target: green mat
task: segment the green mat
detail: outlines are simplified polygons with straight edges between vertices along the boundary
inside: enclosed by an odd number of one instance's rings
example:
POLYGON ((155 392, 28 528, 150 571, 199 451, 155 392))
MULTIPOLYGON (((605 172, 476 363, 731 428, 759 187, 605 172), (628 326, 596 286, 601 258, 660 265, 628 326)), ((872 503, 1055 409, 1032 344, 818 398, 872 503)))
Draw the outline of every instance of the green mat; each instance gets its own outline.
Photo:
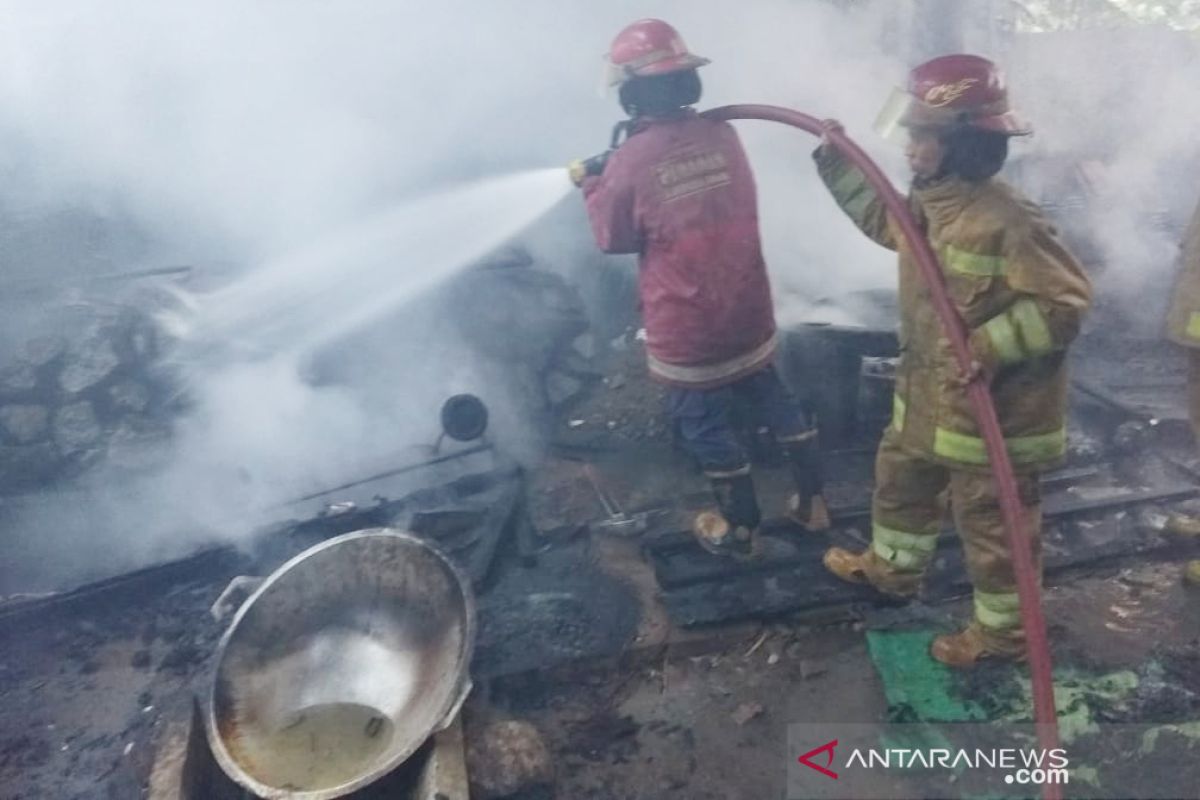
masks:
MULTIPOLYGON (((963 675, 935 661, 929 654, 929 646, 936 635, 935 631, 868 631, 865 642, 888 701, 888 719, 893 722, 1031 722, 1033 717, 1030 680, 1024 667, 989 667, 992 679, 986 687, 978 685, 968 688, 963 675)), ((1133 697, 1142 681, 1138 674, 1126 669, 1100 675, 1065 667, 1055 669, 1055 704, 1058 710, 1058 725, 1063 742, 1073 741, 1077 736, 1097 733, 1096 712, 1100 704, 1110 708, 1133 697)), ((1154 664, 1149 664, 1147 674, 1154 675, 1154 664)))
MULTIPOLYGON (((993 667, 990 675, 995 678, 982 693, 978 685, 969 691, 962 679, 963 673, 956 673, 933 659, 928 649, 936 634, 932 631, 914 631, 869 631, 867 637, 870 655, 882 682, 889 709, 889 719, 894 722, 949 722, 994 721, 1029 722, 1032 718, 1030 681, 1023 667, 993 667)), ((1063 742, 1070 742, 1075 736, 1097 732, 1094 716, 1098 702, 1112 706, 1132 696, 1139 686, 1139 675, 1128 670, 1102 674, 1091 674, 1068 668, 1059 668, 1054 673, 1056 703, 1063 742)))
POLYGON ((882 681, 889 708, 889 719, 894 722, 952 722, 981 721, 989 719, 983 707, 974 701, 962 696, 949 669, 929 656, 930 645, 936 634, 930 631, 868 631, 867 639, 870 656, 882 681))
MULTIPOLYGON (((953 671, 933 659, 928 651, 936 633, 929 630, 883 630, 867 632, 868 651, 880 678, 888 705, 888 720, 894 723, 915 723, 903 734, 909 746, 926 747, 943 746, 944 737, 937 723, 990 722, 1030 723, 1032 719, 1031 688, 1026 666, 992 664, 975 673, 953 671)), ((1053 678, 1061 741, 1066 745, 1103 733, 1097 721, 1134 704, 1140 688, 1161 687, 1162 669, 1152 660, 1135 672, 1127 670, 1098 674, 1067 667, 1056 668, 1053 678)), ((1153 726, 1141 738, 1141 754, 1150 754, 1157 746, 1160 733, 1172 732, 1200 742, 1200 721, 1153 726)), ((1101 784, 1100 764, 1073 764, 1072 777, 1075 782, 1097 786, 1101 784)), ((983 800, 983 796, 963 792, 962 797, 983 800)), ((893 732, 883 736, 884 745, 897 735, 893 732)))

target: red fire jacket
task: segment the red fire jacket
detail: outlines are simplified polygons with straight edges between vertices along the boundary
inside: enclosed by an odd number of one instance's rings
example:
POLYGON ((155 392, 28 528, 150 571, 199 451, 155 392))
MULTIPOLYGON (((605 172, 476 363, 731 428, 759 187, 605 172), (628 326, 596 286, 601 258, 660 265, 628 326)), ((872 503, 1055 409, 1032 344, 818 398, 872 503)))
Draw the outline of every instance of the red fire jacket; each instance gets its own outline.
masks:
POLYGON ((690 110, 677 116, 642 120, 626 142, 611 155, 602 176, 585 178, 582 187, 594 235, 600 248, 607 253, 639 253, 640 259, 639 291, 646 331, 650 373, 661 382, 693 388, 709 388, 728 384, 767 366, 773 358, 776 339, 772 300, 759 237, 754 178, 735 130, 728 123, 709 120, 690 110))

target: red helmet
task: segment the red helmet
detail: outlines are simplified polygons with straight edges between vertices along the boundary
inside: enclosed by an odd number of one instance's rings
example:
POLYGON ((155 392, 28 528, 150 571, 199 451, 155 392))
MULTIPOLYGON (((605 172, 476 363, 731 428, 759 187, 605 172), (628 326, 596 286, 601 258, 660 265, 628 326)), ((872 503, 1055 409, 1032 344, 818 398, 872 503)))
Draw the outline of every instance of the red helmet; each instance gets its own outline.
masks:
POLYGON ((895 120, 898 124, 908 127, 944 127, 958 125, 1015 136, 1031 134, 1033 129, 1010 109, 1004 75, 992 61, 975 55, 957 54, 939 57, 919 65, 910 72, 902 110, 895 120))
POLYGON ((657 76, 696 68, 710 63, 709 59, 690 53, 681 36, 670 24, 658 19, 644 19, 633 23, 622 30, 613 41, 608 56, 610 85, 617 85, 635 77, 657 76))

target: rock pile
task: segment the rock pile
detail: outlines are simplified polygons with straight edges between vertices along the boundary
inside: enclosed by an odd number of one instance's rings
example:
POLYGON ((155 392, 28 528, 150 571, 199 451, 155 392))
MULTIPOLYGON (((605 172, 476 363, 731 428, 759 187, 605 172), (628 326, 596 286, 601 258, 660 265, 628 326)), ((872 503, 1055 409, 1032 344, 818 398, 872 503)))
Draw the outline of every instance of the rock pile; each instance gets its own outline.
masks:
POLYGON ((0 494, 27 491, 77 474, 104 459, 135 468, 148 451, 146 445, 164 440, 167 434, 164 410, 172 394, 166 379, 156 366, 160 354, 157 328, 148 314, 126 305, 76 304, 53 315, 63 320, 56 333, 29 339, 0 371, 0 494))

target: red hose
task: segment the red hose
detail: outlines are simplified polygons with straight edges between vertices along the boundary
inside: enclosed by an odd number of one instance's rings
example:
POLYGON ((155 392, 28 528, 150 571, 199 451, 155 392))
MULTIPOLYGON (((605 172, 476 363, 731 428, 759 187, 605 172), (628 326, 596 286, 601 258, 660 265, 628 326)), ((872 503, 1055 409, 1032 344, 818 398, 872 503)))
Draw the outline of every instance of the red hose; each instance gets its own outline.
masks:
MULTIPOLYGON (((1059 741, 1050 656, 1040 597, 1040 587, 1028 538, 1023 532, 1025 519, 1012 466, 986 380, 974 380, 967 387, 967 393, 986 446, 999 494, 1002 517, 1012 555, 1020 604, 1021 621, 1026 637, 1032 683, 1034 711, 1040 745, 1047 750, 1059 748, 1059 741)), ((719 120, 752 119, 780 122, 826 138, 864 174, 900 228, 918 264, 961 371, 967 375, 973 362, 966 325, 948 296, 940 264, 924 234, 912 216, 905 201, 881 170, 861 148, 839 131, 829 131, 814 117, 788 109, 764 105, 734 105, 708 110, 703 116, 719 120)), ((1046 785, 1042 788, 1045 800, 1060 800, 1061 787, 1046 785)))

